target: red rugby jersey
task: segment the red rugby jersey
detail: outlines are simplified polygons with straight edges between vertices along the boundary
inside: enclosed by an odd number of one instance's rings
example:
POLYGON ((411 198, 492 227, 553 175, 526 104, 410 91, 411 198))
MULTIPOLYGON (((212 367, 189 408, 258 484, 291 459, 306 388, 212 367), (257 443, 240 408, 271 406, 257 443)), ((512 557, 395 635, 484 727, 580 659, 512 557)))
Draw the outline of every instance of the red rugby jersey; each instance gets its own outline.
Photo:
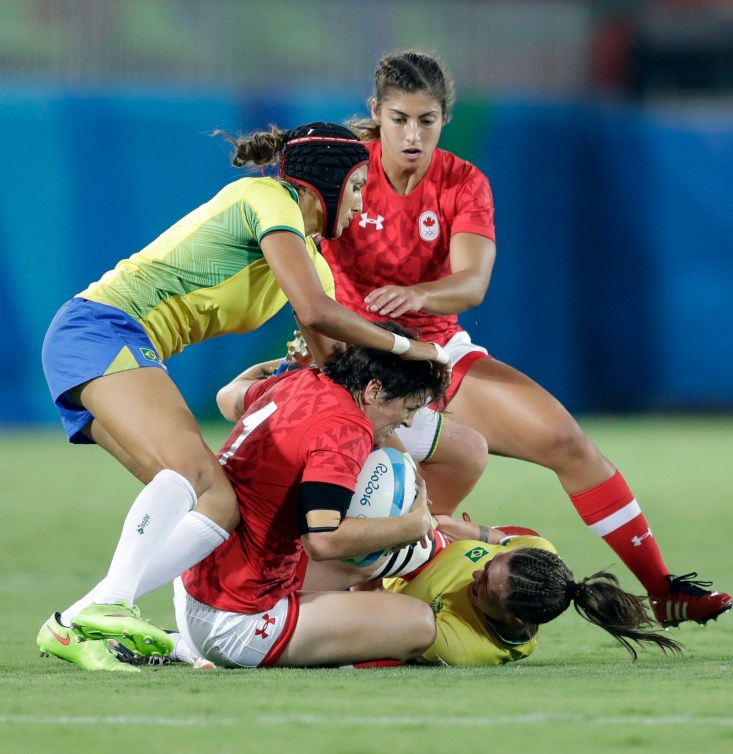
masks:
POLYGON ((299 576, 296 570, 302 549, 298 527, 299 485, 305 481, 325 482, 354 490, 358 474, 373 446, 373 428, 348 392, 315 370, 305 370, 254 383, 245 395, 245 412, 217 455, 236 492, 242 521, 226 542, 182 576, 188 594, 201 602, 226 611, 255 613, 270 609, 280 598, 300 588, 299 576))
MULTIPOLYGON (((322 252, 334 274, 337 301, 369 320, 384 320, 365 309, 364 299, 373 289, 388 285, 406 286, 439 279, 450 274, 449 245, 452 234, 468 232, 494 239, 493 200, 488 180, 475 166, 440 148, 434 151, 429 169, 415 190, 407 195, 397 194, 390 185, 381 164, 381 141, 364 144, 370 151, 368 180, 363 192, 364 212, 353 219, 339 239, 322 241, 322 252)), ((457 315, 444 316, 420 312, 408 312, 397 319, 402 325, 419 330, 422 338, 444 344, 459 330, 457 315)))

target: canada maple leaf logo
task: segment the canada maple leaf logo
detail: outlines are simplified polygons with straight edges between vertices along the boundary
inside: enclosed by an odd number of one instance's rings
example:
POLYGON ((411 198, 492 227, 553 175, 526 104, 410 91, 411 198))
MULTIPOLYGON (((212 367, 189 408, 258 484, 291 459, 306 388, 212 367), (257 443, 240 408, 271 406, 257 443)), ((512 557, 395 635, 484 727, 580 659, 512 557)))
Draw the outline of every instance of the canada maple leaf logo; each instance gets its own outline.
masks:
POLYGON ((434 241, 438 236, 440 232, 440 227, 437 214, 432 211, 426 211, 421 214, 419 220, 419 233, 421 238, 425 241, 434 241))

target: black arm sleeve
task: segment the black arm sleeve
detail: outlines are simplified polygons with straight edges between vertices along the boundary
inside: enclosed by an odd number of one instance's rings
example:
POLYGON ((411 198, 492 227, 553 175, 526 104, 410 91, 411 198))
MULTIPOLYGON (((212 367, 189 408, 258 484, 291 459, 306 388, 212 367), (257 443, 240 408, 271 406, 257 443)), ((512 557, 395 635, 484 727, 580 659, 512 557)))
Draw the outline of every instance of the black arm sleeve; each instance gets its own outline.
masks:
POLYGON ((338 485, 321 482, 303 482, 300 486, 300 493, 298 519, 298 527, 301 534, 314 532, 331 531, 335 530, 346 513, 354 492, 338 485))

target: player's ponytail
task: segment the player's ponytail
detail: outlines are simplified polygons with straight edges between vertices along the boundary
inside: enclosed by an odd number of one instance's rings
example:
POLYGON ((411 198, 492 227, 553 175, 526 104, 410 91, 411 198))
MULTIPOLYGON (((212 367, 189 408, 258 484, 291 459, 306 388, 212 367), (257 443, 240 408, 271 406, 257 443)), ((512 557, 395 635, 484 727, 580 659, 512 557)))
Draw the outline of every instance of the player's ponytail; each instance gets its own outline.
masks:
POLYGON ((649 614, 643 599, 620 588, 617 577, 612 573, 601 571, 583 579, 577 585, 573 583, 573 592, 572 599, 575 609, 583 618, 607 631, 625 647, 635 660, 638 654, 630 641, 642 645, 646 643, 655 644, 663 650, 678 653, 682 651, 682 645, 658 631, 648 630, 656 624, 649 614))
POLYGON ((244 137, 234 137, 222 129, 214 131, 212 135, 220 135, 227 139, 235 148, 231 163, 236 167, 244 167, 249 164, 260 165, 277 164, 279 161, 290 132, 282 130, 272 124, 269 131, 258 131, 244 137))
POLYGON ((625 647, 635 661, 638 655, 632 642, 641 645, 648 643, 657 645, 664 651, 681 652, 682 645, 662 633, 649 629, 655 624, 641 598, 621 589, 617 577, 607 571, 600 571, 576 583, 567 565, 556 554, 535 548, 524 548, 514 550, 508 564, 510 593, 505 605, 508 612, 531 626, 549 622, 564 612, 572 603, 578 613, 586 620, 604 629, 625 647))

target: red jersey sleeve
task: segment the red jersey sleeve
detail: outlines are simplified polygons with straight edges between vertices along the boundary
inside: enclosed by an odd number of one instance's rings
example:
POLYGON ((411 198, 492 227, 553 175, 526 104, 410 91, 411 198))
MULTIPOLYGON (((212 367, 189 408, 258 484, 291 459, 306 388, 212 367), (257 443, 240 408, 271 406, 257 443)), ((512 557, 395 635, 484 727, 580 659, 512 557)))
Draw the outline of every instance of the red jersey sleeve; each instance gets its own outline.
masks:
POLYGON ((493 197, 488 179, 475 167, 471 166, 467 177, 458 190, 456 197, 456 213, 451 226, 451 235, 463 232, 474 233, 495 240, 494 213, 493 197))
POLYGON ((352 417, 335 416, 318 423, 309 431, 307 458, 302 478, 302 482, 322 482, 337 485, 353 491, 356 485, 356 479, 365 461, 373 446, 373 435, 367 421, 356 423, 352 417))

